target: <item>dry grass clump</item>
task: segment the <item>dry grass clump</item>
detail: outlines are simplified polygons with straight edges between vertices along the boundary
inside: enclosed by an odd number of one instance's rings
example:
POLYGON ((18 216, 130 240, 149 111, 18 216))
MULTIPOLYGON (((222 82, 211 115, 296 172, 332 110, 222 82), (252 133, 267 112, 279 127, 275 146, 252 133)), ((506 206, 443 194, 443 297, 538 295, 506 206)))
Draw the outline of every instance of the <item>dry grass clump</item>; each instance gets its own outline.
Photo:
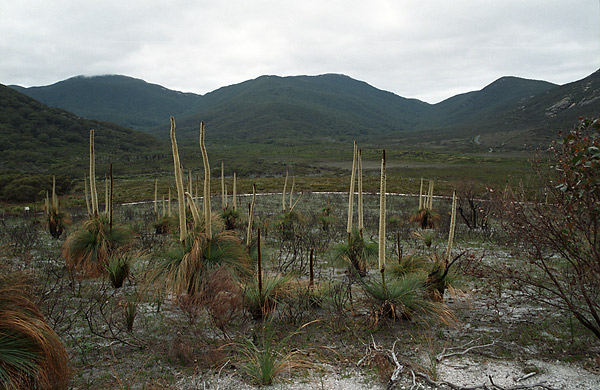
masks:
POLYGON ((0 385, 6 389, 67 389, 69 380, 68 355, 58 336, 48 324, 28 293, 29 287, 22 275, 13 273, 7 274, 1 269, 0 278, 0 385))

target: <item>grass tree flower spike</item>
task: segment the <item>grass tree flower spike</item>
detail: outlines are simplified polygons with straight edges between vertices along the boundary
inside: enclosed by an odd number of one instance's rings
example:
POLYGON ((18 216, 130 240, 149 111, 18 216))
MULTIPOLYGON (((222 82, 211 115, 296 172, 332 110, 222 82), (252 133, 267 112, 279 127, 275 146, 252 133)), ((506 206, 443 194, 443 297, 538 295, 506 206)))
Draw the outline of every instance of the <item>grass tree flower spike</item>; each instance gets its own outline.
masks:
POLYGON ((90 163, 89 161, 90 167, 89 166, 90 174, 90 190, 91 202, 92 214, 97 216, 99 211, 98 208, 98 198, 96 189, 95 174, 95 161, 94 138, 94 131, 92 128, 90 131, 90 139, 89 143, 90 151, 90 163))
POLYGON ((185 204, 183 182, 183 176, 179 158, 177 143, 175 136, 175 122, 173 117, 171 115, 170 120, 171 126, 170 131, 170 135, 172 147, 174 166, 174 171, 176 184, 178 204, 180 238, 180 242, 183 243, 187 235, 187 231, 185 211, 185 204))
POLYGON ((237 192, 236 194, 237 188, 236 189, 237 184, 236 181, 237 181, 236 177, 236 173, 234 171, 233 176, 233 183, 232 198, 233 196, 232 202, 232 206, 233 210, 236 210, 237 208, 237 192))
POLYGON ((287 185, 288 177, 288 170, 286 170, 286 174, 284 183, 282 199, 282 212, 284 212, 285 214, 286 208, 286 201, 285 201, 287 185))
POLYGON ((379 232, 379 247, 378 251, 379 257, 379 268, 382 278, 383 286, 385 290, 385 244, 386 212, 386 162, 385 149, 382 153, 381 172, 380 195, 380 209, 379 232))
POLYGON ((89 192, 89 186, 87 177, 84 174, 84 187, 85 197, 88 214, 90 217, 92 214, 89 192))
POLYGON ((249 248, 250 247, 252 238, 252 229, 254 214, 254 209, 256 197, 256 186, 257 185, 253 184, 253 193, 252 200, 249 206, 248 223, 247 235, 246 240, 246 244, 249 248))
POLYGON ((357 161, 357 141, 354 141, 353 156, 353 162, 352 167, 350 187, 349 191, 348 214, 347 227, 347 231, 349 238, 352 231, 353 215, 353 202, 354 196, 355 176, 357 161))
POLYGON ((364 228, 363 205, 363 194, 362 171, 362 151, 360 148, 358 151, 358 228, 362 237, 362 232, 364 228))
POLYGON ((453 195, 451 215, 451 218, 449 230, 449 235, 447 248, 446 255, 446 260, 445 258, 446 264, 447 264, 450 258, 452 249, 455 232, 456 218, 456 191, 454 191, 453 195))
POLYGON ((204 192, 203 196, 204 202, 204 213, 205 227, 208 237, 212 237, 211 216, 210 191, 210 168, 206 149, 204 140, 205 138, 204 122, 202 120, 201 124, 200 139, 200 145, 202 156, 204 168, 204 192))

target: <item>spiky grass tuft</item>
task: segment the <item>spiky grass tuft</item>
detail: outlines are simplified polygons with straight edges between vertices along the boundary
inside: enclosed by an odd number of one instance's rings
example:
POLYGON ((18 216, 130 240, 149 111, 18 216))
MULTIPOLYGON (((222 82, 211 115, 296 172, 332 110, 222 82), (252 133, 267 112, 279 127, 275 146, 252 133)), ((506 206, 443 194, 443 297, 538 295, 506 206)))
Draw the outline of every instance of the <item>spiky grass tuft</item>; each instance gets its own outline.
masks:
POLYGON ((96 277, 104 273, 107 264, 110 256, 118 248, 124 248, 131 242, 132 236, 129 230, 120 226, 113 226, 111 230, 107 215, 93 217, 84 222, 83 226, 79 229, 70 234, 63 245, 62 252, 69 268, 80 273, 86 277, 96 277))
POLYGON ((68 358, 67 352, 56 334, 47 323, 27 292, 29 288, 24 278, 18 274, 7 274, 1 269, 0 278, 0 386, 5 389, 67 389, 69 377, 68 358))

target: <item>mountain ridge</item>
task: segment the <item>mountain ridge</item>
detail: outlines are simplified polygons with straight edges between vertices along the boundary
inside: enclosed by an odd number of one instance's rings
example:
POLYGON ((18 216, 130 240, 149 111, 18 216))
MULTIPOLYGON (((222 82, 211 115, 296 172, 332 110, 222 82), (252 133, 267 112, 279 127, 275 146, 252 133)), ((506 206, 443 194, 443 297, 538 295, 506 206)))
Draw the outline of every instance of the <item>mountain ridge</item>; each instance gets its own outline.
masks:
MULTIPOLYGON (((467 140, 477 134, 508 132, 527 132, 534 142, 547 143, 559 129, 567 125, 572 126, 578 116, 600 113, 600 72, 596 72, 587 78, 560 86, 544 81, 508 76, 501 77, 479 90, 456 95, 434 105, 378 89, 365 82, 340 74, 331 73, 313 76, 282 76, 266 75, 218 89, 202 95, 172 91, 160 86, 126 76, 107 76, 75 77, 44 87, 23 88, 13 87, 47 104, 56 104, 68 110, 69 102, 74 100, 82 106, 73 112, 82 116, 91 116, 136 128, 163 139, 168 137, 168 116, 176 116, 179 137, 183 142, 195 140, 200 121, 204 121, 217 142, 242 142, 290 145, 299 143, 345 141, 353 138, 379 140, 391 136, 417 140, 421 138, 438 139, 458 138, 467 140), (581 108, 581 113, 569 108, 581 108), (70 97, 69 88, 74 91, 70 97)), ((505 144, 499 141, 496 146, 505 144)))

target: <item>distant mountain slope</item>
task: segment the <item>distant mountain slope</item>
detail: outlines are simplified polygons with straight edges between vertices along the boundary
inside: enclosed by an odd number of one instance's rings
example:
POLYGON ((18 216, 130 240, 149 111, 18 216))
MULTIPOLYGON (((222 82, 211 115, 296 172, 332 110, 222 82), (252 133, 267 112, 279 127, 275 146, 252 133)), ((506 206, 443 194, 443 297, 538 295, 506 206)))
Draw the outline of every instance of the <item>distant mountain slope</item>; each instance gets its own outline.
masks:
MULTIPOLYGON (((95 128, 95 140, 98 164, 105 167, 113 160, 118 171, 118 164, 128 164, 145 156, 154 156, 157 140, 148 134, 124 128, 110 123, 84 119, 61 109, 51 108, 0 83, 0 152, 2 156, 0 160, 0 171, 11 170, 18 170, 30 172, 55 172, 59 174, 83 177, 88 163, 89 131, 95 128)), ((145 161, 146 167, 152 162, 145 161)))
POLYGON ((535 97, 549 90, 554 89, 558 85, 543 81, 531 80, 514 77, 502 77, 481 90, 470 92, 452 97, 434 105, 431 116, 422 120, 421 125, 430 127, 445 128, 473 123, 480 123, 494 118, 497 114, 513 109, 517 105, 527 100, 535 97))
MULTIPOLYGON (((206 94, 192 115, 184 116, 178 120, 178 128, 182 138, 196 136, 200 121, 204 120, 213 135, 221 139, 238 139, 253 142, 288 144, 293 141, 304 143, 313 142, 318 139, 324 139, 371 136, 413 128, 416 119, 428 108, 429 104, 413 99, 406 99, 389 92, 379 90, 365 83, 343 75, 329 74, 318 76, 300 76, 290 77, 264 76, 206 94)), ((157 131, 150 131, 155 135, 159 135, 157 131)))
POLYGON ((284 146, 345 141, 356 138, 384 144, 390 138, 403 143, 438 143, 443 140, 452 140, 453 145, 473 143, 473 139, 480 135, 486 151, 488 146, 527 149, 555 138, 558 129, 571 128, 580 115, 594 116, 600 114, 600 73, 596 72, 588 78, 561 86, 546 82, 515 77, 502 77, 480 90, 458 95, 433 105, 377 89, 364 82, 339 74, 288 77, 264 76, 218 89, 203 96, 176 92, 124 76, 107 76, 71 79, 46 87, 21 89, 45 102, 67 108, 66 103, 78 106, 73 111, 81 115, 114 121, 119 124, 138 128, 165 140, 169 133, 169 116, 174 115, 177 123, 178 139, 183 142, 197 142, 199 123, 204 120, 211 142, 279 144, 284 146))
POLYGON ((123 126, 135 129, 147 129, 156 127, 168 120, 170 115, 180 115, 192 109, 199 101, 201 96, 196 94, 173 91, 158 85, 148 83, 142 80, 120 75, 107 75, 90 77, 78 76, 47 86, 26 88, 15 86, 13 88, 49 106, 62 108, 83 117, 113 122, 123 126))

